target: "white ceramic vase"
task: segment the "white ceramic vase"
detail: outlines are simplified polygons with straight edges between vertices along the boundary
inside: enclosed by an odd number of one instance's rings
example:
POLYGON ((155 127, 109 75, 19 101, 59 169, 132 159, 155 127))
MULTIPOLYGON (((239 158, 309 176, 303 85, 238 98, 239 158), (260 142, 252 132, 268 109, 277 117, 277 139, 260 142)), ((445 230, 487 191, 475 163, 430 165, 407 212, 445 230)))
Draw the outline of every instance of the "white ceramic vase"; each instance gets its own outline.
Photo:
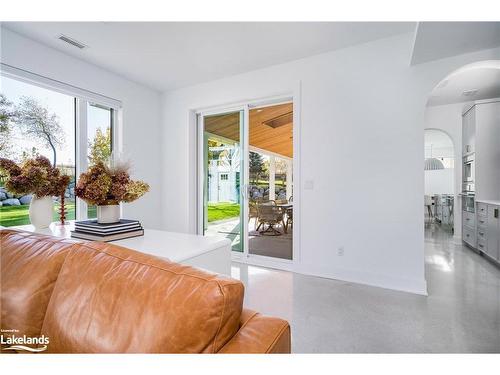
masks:
POLYGON ((29 212, 29 216, 31 224, 37 229, 48 228, 51 223, 53 219, 53 211, 54 205, 53 200, 51 196, 47 196, 39 198, 34 195, 30 203, 29 212))
POLYGON ((118 205, 101 205, 97 206, 97 219, 98 223, 104 224, 109 223, 115 223, 120 221, 120 206, 118 205))

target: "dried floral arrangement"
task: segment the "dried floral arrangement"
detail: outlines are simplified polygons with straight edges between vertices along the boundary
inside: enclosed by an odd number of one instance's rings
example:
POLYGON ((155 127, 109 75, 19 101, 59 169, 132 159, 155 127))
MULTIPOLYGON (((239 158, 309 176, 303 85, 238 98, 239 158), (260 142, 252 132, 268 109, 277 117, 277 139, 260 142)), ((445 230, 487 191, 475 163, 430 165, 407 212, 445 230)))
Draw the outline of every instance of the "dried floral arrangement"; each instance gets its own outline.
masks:
POLYGON ((53 167, 48 159, 42 155, 35 158, 25 160, 20 166, 11 160, 4 158, 0 158, 0 169, 4 170, 9 176, 5 186, 7 190, 15 194, 24 195, 29 194, 33 194, 38 198, 49 196, 64 196, 64 193, 70 181, 70 176, 62 175, 59 169, 53 167))
POLYGON ((142 181, 135 181, 131 179, 128 172, 130 167, 125 163, 116 163, 110 167, 103 162, 99 161, 88 169, 88 171, 81 174, 75 188, 75 195, 84 200, 91 205, 115 205, 121 202, 131 202, 139 198, 149 191, 149 185, 142 181))

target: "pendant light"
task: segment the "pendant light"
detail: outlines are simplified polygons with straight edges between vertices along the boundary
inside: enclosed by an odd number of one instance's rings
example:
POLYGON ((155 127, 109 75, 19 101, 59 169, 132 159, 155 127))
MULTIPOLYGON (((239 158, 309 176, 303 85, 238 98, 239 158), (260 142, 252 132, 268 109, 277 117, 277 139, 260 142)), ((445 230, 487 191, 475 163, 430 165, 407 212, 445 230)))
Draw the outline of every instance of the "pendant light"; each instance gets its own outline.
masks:
POLYGON ((431 157, 425 159, 424 168, 424 170, 438 170, 445 169, 443 164, 442 161, 436 158, 432 157, 432 143, 431 145, 431 157))

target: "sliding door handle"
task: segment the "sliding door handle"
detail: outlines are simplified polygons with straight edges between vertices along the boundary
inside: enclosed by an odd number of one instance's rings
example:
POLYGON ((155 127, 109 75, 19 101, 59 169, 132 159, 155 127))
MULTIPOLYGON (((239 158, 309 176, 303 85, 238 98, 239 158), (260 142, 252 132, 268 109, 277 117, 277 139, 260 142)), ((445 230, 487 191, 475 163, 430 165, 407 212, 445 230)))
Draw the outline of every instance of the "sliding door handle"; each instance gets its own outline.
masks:
POLYGON ((249 188, 250 190, 250 186, 249 184, 245 184, 241 190, 241 194, 242 198, 248 200, 250 195, 249 188))

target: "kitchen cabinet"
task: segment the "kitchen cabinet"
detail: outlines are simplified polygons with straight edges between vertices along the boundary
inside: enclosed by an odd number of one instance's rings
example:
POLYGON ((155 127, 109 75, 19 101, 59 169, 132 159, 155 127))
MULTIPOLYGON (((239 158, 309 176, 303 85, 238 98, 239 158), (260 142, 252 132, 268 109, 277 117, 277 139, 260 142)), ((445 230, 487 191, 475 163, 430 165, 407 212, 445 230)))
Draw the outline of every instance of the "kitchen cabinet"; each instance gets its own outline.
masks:
POLYGON ((462 238, 465 243, 474 248, 476 248, 477 243, 476 228, 476 216, 474 212, 462 211, 462 238))
POLYGON ((463 211, 463 241, 469 246, 479 251, 500 266, 500 201, 488 201, 482 200, 476 202, 476 209, 474 213, 463 211))
POLYGON ((488 256, 497 261, 500 261, 500 218, 499 220, 500 212, 500 206, 492 205, 488 204, 487 227, 487 233, 486 248, 484 251, 488 256))
POLYGON ((476 134, 474 139, 475 145, 475 153, 474 157, 475 163, 475 192, 477 200, 500 200, 500 101, 495 102, 479 103, 475 105, 475 130, 476 134))
POLYGON ((463 121, 462 128, 462 139, 463 149, 462 151, 463 155, 469 154, 475 151, 475 144, 476 122, 475 116, 476 114, 476 106, 472 106, 468 111, 463 114, 462 121, 463 121))
POLYGON ((470 246, 474 248, 476 248, 476 235, 474 229, 464 225, 462 229, 462 233, 463 241, 467 243, 470 246))
POLYGON ((472 230, 475 230, 476 217, 475 213, 466 211, 463 211, 462 214, 462 221, 463 225, 468 227, 472 230))
POLYGON ((478 226, 487 227, 487 218, 480 215, 478 215, 476 219, 476 222, 478 226))
POLYGON ((500 266, 500 136, 500 98, 488 100, 478 101, 462 114, 462 154, 463 158, 462 191, 462 238, 465 244, 479 251, 500 266))
POLYGON ((486 217, 487 215, 487 203, 477 202, 477 212, 478 216, 486 217))

